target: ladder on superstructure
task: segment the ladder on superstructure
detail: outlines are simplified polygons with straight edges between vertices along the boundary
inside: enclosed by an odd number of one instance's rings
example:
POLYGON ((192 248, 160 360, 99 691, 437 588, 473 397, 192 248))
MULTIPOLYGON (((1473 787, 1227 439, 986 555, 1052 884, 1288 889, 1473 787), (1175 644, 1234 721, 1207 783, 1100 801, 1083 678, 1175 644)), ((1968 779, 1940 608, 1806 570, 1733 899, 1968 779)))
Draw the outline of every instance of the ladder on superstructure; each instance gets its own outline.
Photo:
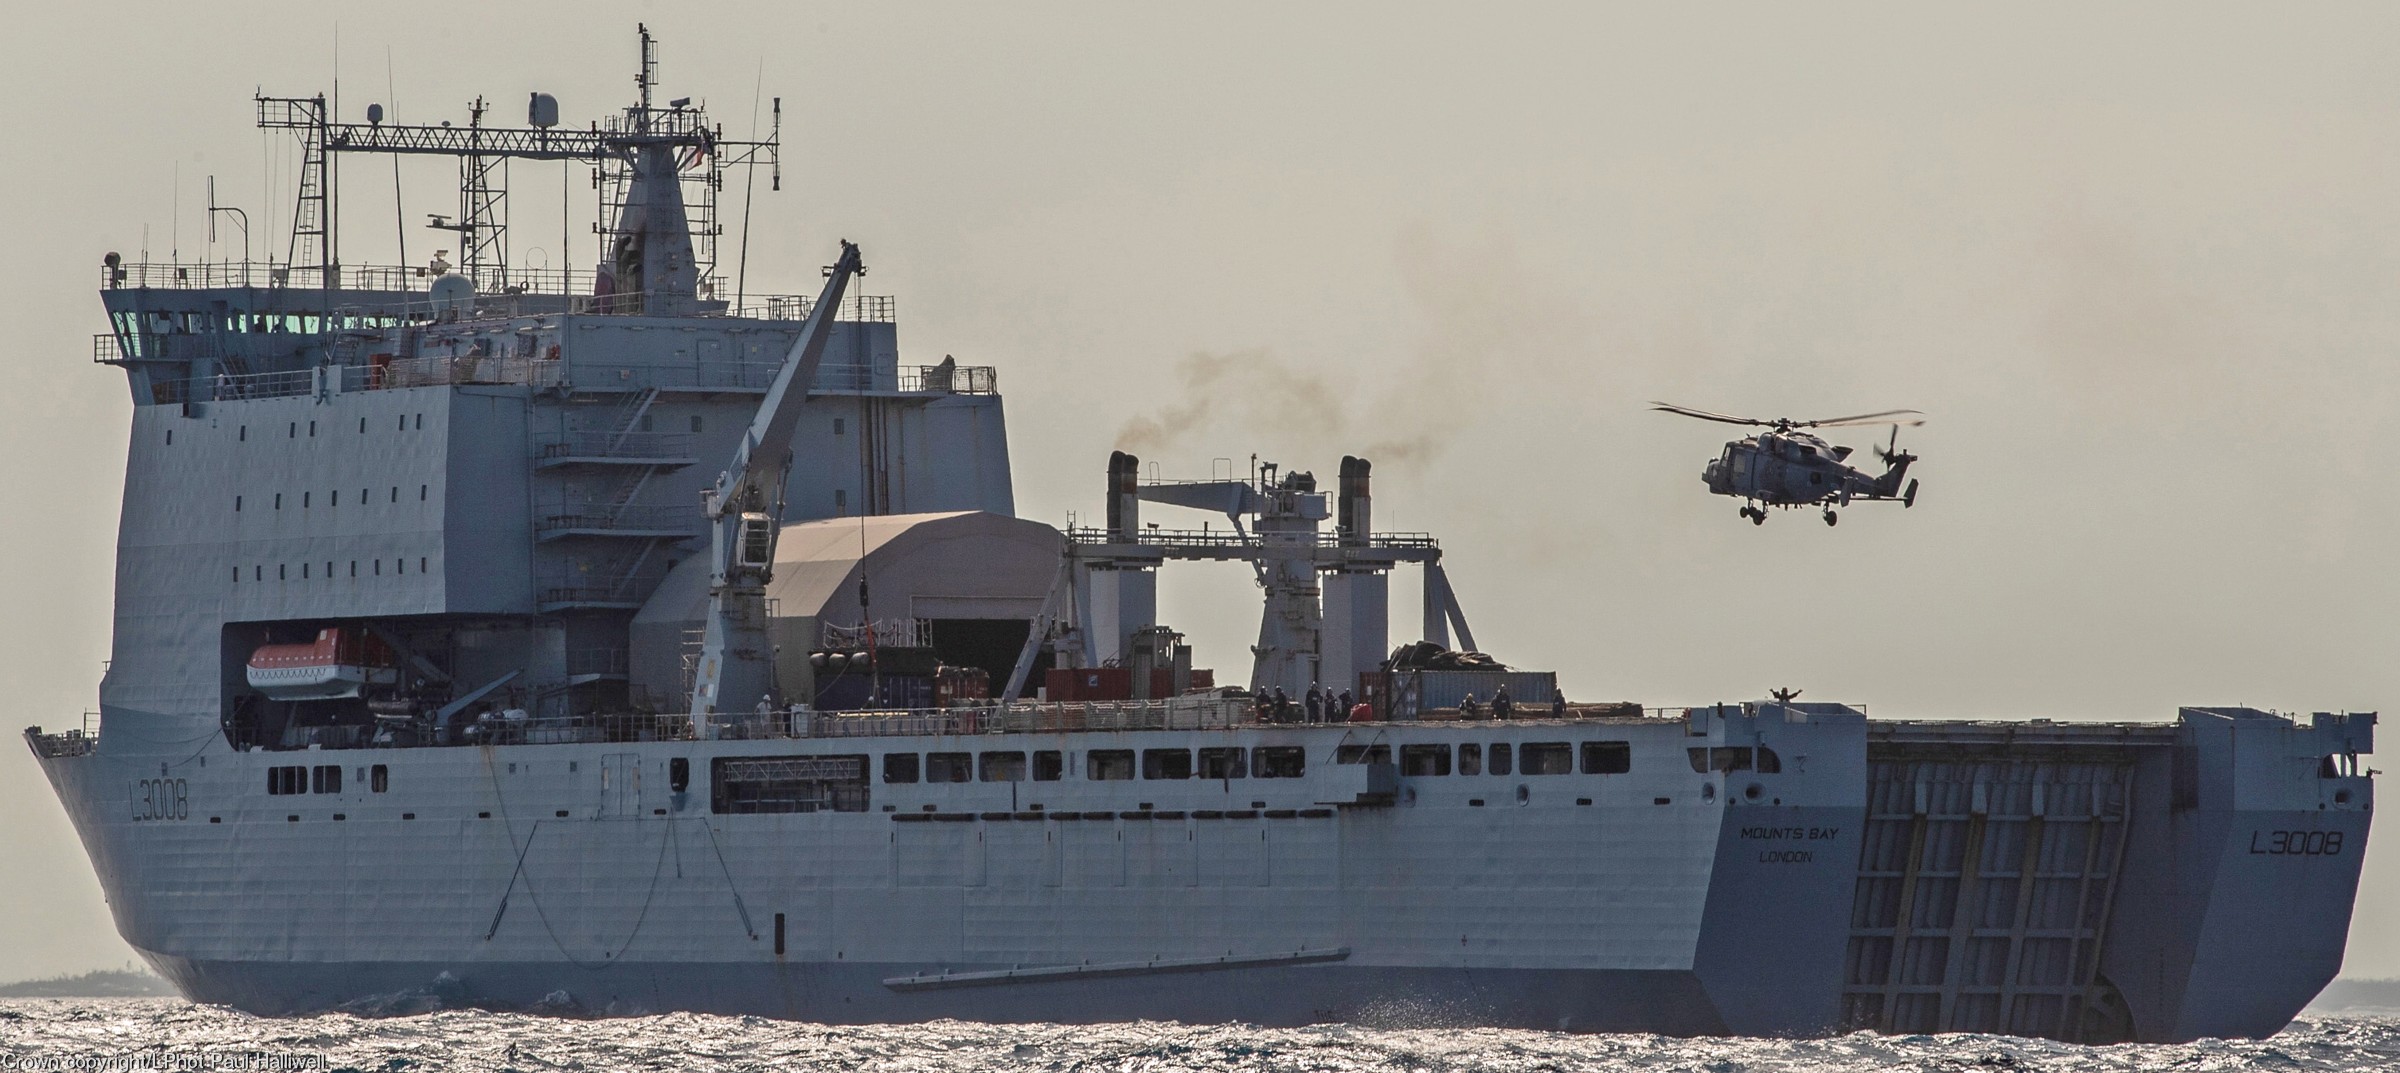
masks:
POLYGON ((335 207, 330 154, 327 147, 328 112, 324 95, 305 98, 256 97, 260 128, 297 130, 303 152, 284 269, 307 268, 317 270, 319 286, 330 287, 337 285, 338 266, 333 225, 335 207))

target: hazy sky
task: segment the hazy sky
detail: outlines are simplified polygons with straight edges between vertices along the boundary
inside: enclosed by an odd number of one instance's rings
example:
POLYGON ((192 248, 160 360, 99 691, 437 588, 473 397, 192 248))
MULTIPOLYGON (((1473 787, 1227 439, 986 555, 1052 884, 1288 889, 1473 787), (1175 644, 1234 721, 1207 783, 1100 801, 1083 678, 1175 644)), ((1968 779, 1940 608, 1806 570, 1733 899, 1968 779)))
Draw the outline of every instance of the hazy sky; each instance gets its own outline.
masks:
MULTIPOLYGON (((2400 7, 2009 4, 1979 15, 1921 6, 1665 5, 1647 16, 1590 5, 1140 5, 262 4, 220 3, 54 6, 12 18, 5 197, 18 207, 5 266, 14 386, 7 400, 0 663, 27 724, 72 725, 93 704, 108 638, 112 549, 129 402, 118 372, 89 364, 101 254, 205 257, 202 187, 249 212, 256 247, 283 249, 292 152, 253 130, 252 91, 308 95, 340 80, 346 118, 381 100, 403 121, 459 120, 479 92, 512 124, 529 89, 555 92, 571 125, 628 101, 637 19, 661 35, 666 94, 699 96, 739 135, 759 93, 785 98, 784 190, 755 203, 751 290, 811 291, 839 236, 863 244, 869 293, 898 295, 906 356, 1000 367, 1021 513, 1050 523, 1097 509, 1107 453, 1122 442, 1177 477, 1255 454, 1329 478, 1344 451, 1375 457, 1380 525, 1435 533, 1479 642, 1514 665, 1557 669, 1574 696, 1672 704, 1754 697, 1783 685, 1889 717, 2167 719, 2181 703, 2371 711, 2400 698, 2389 616, 2400 603, 2400 455, 2400 304, 2400 7), (1836 530, 1796 512, 1754 529, 1698 483, 1721 428, 1644 412, 1650 398, 1767 417, 1923 408, 1917 508, 1855 507, 1836 530)), ((27 752, 0 747, 0 979, 124 962, 86 859, 27 752)), ((1239 567, 1168 572, 1161 617, 1193 633, 1200 663, 1242 673, 1257 604, 1239 567)), ((2347 973, 2400 977, 2400 848, 2373 844, 2347 973)), ((531 165, 515 171, 519 263, 559 264, 561 179, 588 215, 583 176, 531 165)), ((344 172, 344 261, 397 258, 388 162, 344 172)), ((443 165, 411 164, 407 215, 455 211, 443 165)), ((411 224, 411 261, 445 243, 411 224)), ((586 232, 562 256, 587 268, 596 255, 586 232)))

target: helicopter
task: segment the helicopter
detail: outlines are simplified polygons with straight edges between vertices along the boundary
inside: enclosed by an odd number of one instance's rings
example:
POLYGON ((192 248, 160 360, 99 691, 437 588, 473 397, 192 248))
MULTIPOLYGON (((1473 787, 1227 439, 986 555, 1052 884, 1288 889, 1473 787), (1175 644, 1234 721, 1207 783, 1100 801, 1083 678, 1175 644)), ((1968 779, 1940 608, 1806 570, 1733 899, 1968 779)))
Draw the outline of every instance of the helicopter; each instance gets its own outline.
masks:
POLYGON ((1725 445, 1721 455, 1706 466, 1702 477, 1710 492, 1744 499, 1740 515, 1756 525, 1763 524, 1767 507, 1822 506, 1822 518, 1829 527, 1838 523, 1837 507, 1856 501, 1897 501, 1912 507, 1919 482, 1905 475, 1917 456, 1897 449, 1898 427, 1923 425, 1918 411, 1902 409, 1814 420, 1767 420, 1718 414, 1656 401, 1652 409, 1710 421, 1760 427, 1765 431, 1725 445), (1802 430, 1889 424, 1893 430, 1888 445, 1874 449, 1887 467, 1881 475, 1871 475, 1845 463, 1853 448, 1828 444, 1823 438, 1802 430))

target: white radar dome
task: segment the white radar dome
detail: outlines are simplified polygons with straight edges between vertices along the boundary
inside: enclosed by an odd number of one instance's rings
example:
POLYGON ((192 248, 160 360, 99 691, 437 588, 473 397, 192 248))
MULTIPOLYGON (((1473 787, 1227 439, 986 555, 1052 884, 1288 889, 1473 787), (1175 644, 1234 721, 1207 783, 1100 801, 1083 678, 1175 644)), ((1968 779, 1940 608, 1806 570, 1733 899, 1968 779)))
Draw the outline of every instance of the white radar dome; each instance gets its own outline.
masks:
POLYGON ((428 293, 436 320, 454 321, 471 314, 477 292, 472 281, 462 275, 443 275, 432 281, 428 293))

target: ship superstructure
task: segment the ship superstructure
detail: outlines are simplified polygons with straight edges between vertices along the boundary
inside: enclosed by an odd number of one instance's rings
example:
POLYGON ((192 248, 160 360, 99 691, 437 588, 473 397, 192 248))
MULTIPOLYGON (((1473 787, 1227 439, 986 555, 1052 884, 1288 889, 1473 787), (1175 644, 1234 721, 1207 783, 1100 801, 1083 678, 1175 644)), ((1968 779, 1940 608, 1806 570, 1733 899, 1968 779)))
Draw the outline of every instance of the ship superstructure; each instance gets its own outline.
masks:
POLYGON ((646 33, 638 104, 579 131, 536 94, 523 127, 340 123, 322 99, 260 98, 260 125, 299 136, 304 164, 291 255, 272 264, 106 265, 97 360, 124 370, 135 410, 119 545, 114 644, 97 726, 26 735, 85 842, 124 937, 190 997, 268 1013, 318 1010, 412 994, 485 1005, 747 1012, 828 1021, 1186 1019, 1284 1024, 1350 1018, 1683 1033, 1979 1030, 2105 1041, 2273 1033, 2338 970, 2371 808, 2372 716, 2186 708, 2173 723, 1871 723, 1857 707, 1778 700, 1665 708, 1568 702, 1555 679, 1480 657, 1432 536, 1375 530, 1367 460, 1344 459, 1331 489, 1282 466, 1200 482, 1144 481, 1132 456, 1110 461, 1104 525, 1055 528, 1014 517, 1003 411, 992 369, 901 361, 891 299, 845 293, 865 261, 845 242, 814 297, 725 297, 713 242, 722 167, 774 164, 780 140, 730 141, 686 100, 659 105, 646 33), (458 262, 375 269, 339 262, 338 160, 355 153, 443 153, 461 160, 458 262), (599 170, 603 226, 592 272, 528 272, 511 260, 498 160, 580 160, 599 170), (1157 608, 1155 571, 1190 558, 1252 563, 1264 609, 1246 683, 1220 689, 1157 608), (1421 643, 1390 646, 1387 575, 1425 571, 1421 643), (1227 529, 1147 526, 1141 503, 1219 512, 1227 529))

